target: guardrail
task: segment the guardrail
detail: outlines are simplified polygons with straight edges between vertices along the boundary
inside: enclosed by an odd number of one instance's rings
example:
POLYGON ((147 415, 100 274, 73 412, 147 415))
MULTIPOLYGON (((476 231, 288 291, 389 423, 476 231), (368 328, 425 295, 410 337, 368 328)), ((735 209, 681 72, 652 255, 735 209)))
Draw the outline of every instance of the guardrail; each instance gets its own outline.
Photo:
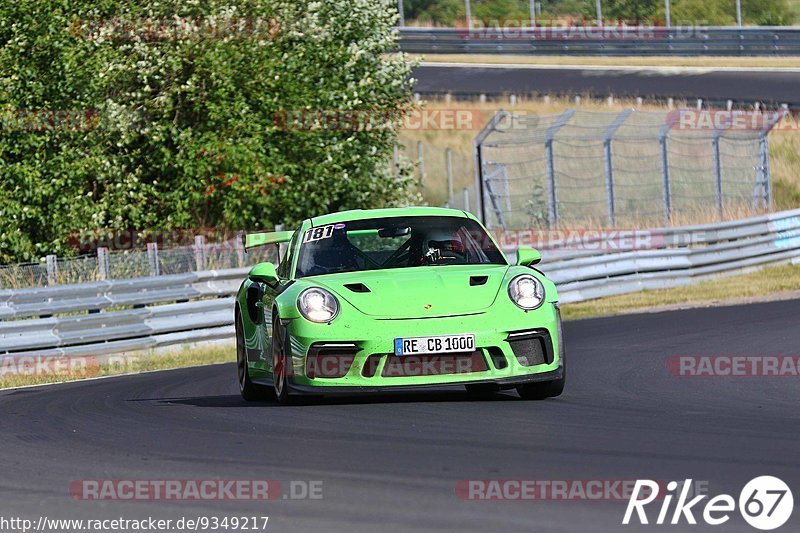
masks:
MULTIPOLYGON (((233 338, 233 294, 249 269, 234 269, 38 288, 0 291, 0 356, 68 356, 105 355, 184 343, 233 338)), ((566 249, 560 244, 539 245, 545 259, 539 267, 558 284, 561 302, 572 302, 624 293, 682 285, 714 275, 745 271, 768 264, 800 260, 800 213, 799 209, 736 221, 687 227, 641 230, 650 240, 650 249, 620 249, 616 244, 609 250, 606 245, 618 238, 614 233, 597 234, 580 240, 580 249, 566 249)), ((500 245, 509 253, 520 245, 535 244, 524 238, 516 240, 505 234, 500 245)))
MULTIPOLYGON (((638 231, 637 238, 651 243, 652 249, 625 249, 619 247, 614 234, 600 234, 580 241, 579 246, 570 245, 568 250, 563 245, 541 246, 543 257, 541 268, 558 286, 560 301, 567 303, 649 289, 659 289, 688 284, 715 275, 740 272, 770 264, 794 262, 800 258, 800 210, 793 210, 729 222, 673 228, 663 228, 638 231)), ((506 243, 503 247, 508 253, 526 242, 518 241, 513 244, 506 243)))
POLYGON ((233 337, 233 297, 248 269, 244 268, 78 284, 40 288, 0 291, 0 354, 20 356, 54 356, 103 355, 176 344, 229 338, 233 337))
POLYGON ((471 54, 527 54, 546 55, 550 54, 593 55, 677 55, 713 55, 724 56, 747 55, 800 55, 800 27, 649 27, 557 27, 521 28, 516 25, 507 27, 447 28, 423 28, 405 27, 399 28, 399 46, 402 51, 412 53, 471 54))

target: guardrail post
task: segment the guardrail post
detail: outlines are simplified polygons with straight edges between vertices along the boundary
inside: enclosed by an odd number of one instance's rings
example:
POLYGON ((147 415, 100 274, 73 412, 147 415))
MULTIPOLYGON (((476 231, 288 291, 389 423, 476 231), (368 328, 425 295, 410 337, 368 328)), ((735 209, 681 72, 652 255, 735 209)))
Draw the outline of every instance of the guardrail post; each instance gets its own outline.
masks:
POLYGON ((147 254, 149 266, 150 274, 152 276, 160 276, 160 265, 158 255, 158 246, 156 242, 148 242, 147 245, 147 254))
POLYGON ((669 126, 664 126, 661 131, 659 140, 660 144, 662 180, 663 202, 665 224, 669 225, 671 222, 672 207, 671 202, 671 191, 669 165, 668 144, 668 138, 669 126))
POLYGON ((715 185, 715 197, 719 221, 723 219, 723 201, 722 178, 722 174, 720 150, 720 138, 721 132, 716 131, 712 139, 712 148, 714 165, 715 185))
POLYGON ((47 280, 47 284, 50 286, 58 284, 58 270, 57 255, 47 255, 46 258, 47 280))
POLYGON ((194 252, 196 268, 197 271, 201 271, 205 270, 206 266, 205 241, 205 237, 201 235, 197 235, 194 239, 194 252))
POLYGON ((107 280, 111 278, 110 271, 110 266, 108 249, 105 247, 97 247, 98 271, 100 280, 107 280))

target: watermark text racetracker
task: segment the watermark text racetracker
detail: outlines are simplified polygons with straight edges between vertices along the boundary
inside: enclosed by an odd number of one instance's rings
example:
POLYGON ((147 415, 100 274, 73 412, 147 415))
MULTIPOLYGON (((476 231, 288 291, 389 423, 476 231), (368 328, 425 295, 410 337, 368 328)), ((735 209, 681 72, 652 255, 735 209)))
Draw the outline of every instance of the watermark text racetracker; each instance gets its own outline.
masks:
POLYGON ((69 494, 74 500, 89 501, 214 501, 222 500, 241 501, 301 500, 323 500, 323 482, 319 480, 292 480, 284 485, 279 480, 265 479, 84 479, 72 481, 69 486, 69 494))
POLYGON ((696 377, 719 378, 748 377, 800 377, 800 355, 675 355, 666 359, 666 368, 669 375, 675 377, 696 377))
MULTIPOLYGON (((630 479, 471 479, 459 481, 454 489, 458 498, 467 501, 627 501, 634 495, 638 480, 630 479)), ((708 492, 708 481, 695 480, 690 482, 688 490, 693 494, 704 494, 708 492)), ((655 486, 648 486, 644 490, 648 495, 652 494, 654 498, 663 497, 667 482, 656 482, 655 486)))

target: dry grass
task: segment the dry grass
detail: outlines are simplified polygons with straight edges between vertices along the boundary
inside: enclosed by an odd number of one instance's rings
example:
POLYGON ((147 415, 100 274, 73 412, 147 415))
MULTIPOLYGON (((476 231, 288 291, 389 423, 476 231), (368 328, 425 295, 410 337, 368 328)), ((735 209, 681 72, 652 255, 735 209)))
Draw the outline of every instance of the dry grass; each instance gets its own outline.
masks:
POLYGON ((458 63, 479 63, 500 64, 588 66, 665 67, 734 67, 743 68, 747 67, 766 68, 800 68, 800 57, 723 57, 707 56, 685 57, 659 56, 648 57, 630 56, 619 57, 571 56, 556 56, 473 54, 426 54, 411 56, 426 62, 437 63, 453 62, 458 63))
POLYGON ((774 202, 775 208, 780 210, 797 208, 800 204, 800 130, 784 130, 778 129, 770 135, 771 168, 773 176, 774 202))
POLYGON ((784 265, 768 267, 750 274, 722 277, 682 287, 653 291, 646 291, 563 305, 562 310, 564 318, 573 319, 650 311, 667 306, 693 306, 745 302, 764 298, 768 296, 772 298, 795 291, 800 291, 800 265, 784 265))
MULTIPOLYGON (((111 362, 102 362, 95 364, 92 359, 82 365, 76 365, 74 372, 31 373, 23 372, 15 372, 10 359, 3 360, 0 369, 0 389, 77 380, 105 376, 136 373, 159 370, 164 370, 234 361, 235 357, 233 347, 216 345, 211 347, 195 347, 155 354, 144 352, 127 356, 113 357, 111 362)), ((54 365, 47 368, 56 369, 59 367, 54 365)))

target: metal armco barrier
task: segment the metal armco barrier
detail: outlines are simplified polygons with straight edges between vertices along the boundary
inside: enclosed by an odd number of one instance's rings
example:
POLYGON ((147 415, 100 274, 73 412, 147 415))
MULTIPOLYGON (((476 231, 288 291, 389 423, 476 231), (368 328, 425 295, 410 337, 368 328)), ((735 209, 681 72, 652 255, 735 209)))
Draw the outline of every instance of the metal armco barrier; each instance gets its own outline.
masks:
POLYGON ((233 337, 233 296, 249 268, 223 270, 58 286, 51 287, 0 291, 0 355, 103 355, 176 344, 229 338, 233 337))
MULTIPOLYGON (((234 269, 39 288, 0 291, 0 356, 72 356, 105 355, 184 343, 233 338, 233 297, 248 268, 234 269)), ((500 243, 513 261, 513 253, 519 245, 538 245, 545 258, 539 268, 558 284, 561 301, 566 303, 631 292, 683 285, 713 275, 745 271, 768 264, 800 260, 800 213, 799 209, 729 222, 688 227, 639 230, 639 235, 649 243, 650 248, 608 246, 617 237, 611 232, 582 236, 579 247, 562 243, 538 244, 534 234, 521 232, 501 235, 500 243)))
MULTIPOLYGON (((730 222, 687 227, 641 230, 638 234, 651 242, 654 249, 621 249, 617 246, 607 246, 615 238, 613 234, 590 239, 581 239, 579 245, 540 246, 544 259, 540 268, 558 285, 560 301, 567 303, 639 291, 666 288, 689 284, 715 275, 742 272, 770 264, 800 261, 800 209, 730 222)), ((518 239, 513 245, 507 242, 502 246, 508 253, 518 246, 527 244, 524 239, 518 239)))
POLYGON ((674 55, 678 56, 705 55, 731 56, 740 55, 800 55, 800 27, 646 27, 566 27, 522 28, 518 26, 498 27, 488 25, 487 27, 459 28, 399 28, 399 46, 402 51, 412 53, 470 54, 603 55, 674 55))

